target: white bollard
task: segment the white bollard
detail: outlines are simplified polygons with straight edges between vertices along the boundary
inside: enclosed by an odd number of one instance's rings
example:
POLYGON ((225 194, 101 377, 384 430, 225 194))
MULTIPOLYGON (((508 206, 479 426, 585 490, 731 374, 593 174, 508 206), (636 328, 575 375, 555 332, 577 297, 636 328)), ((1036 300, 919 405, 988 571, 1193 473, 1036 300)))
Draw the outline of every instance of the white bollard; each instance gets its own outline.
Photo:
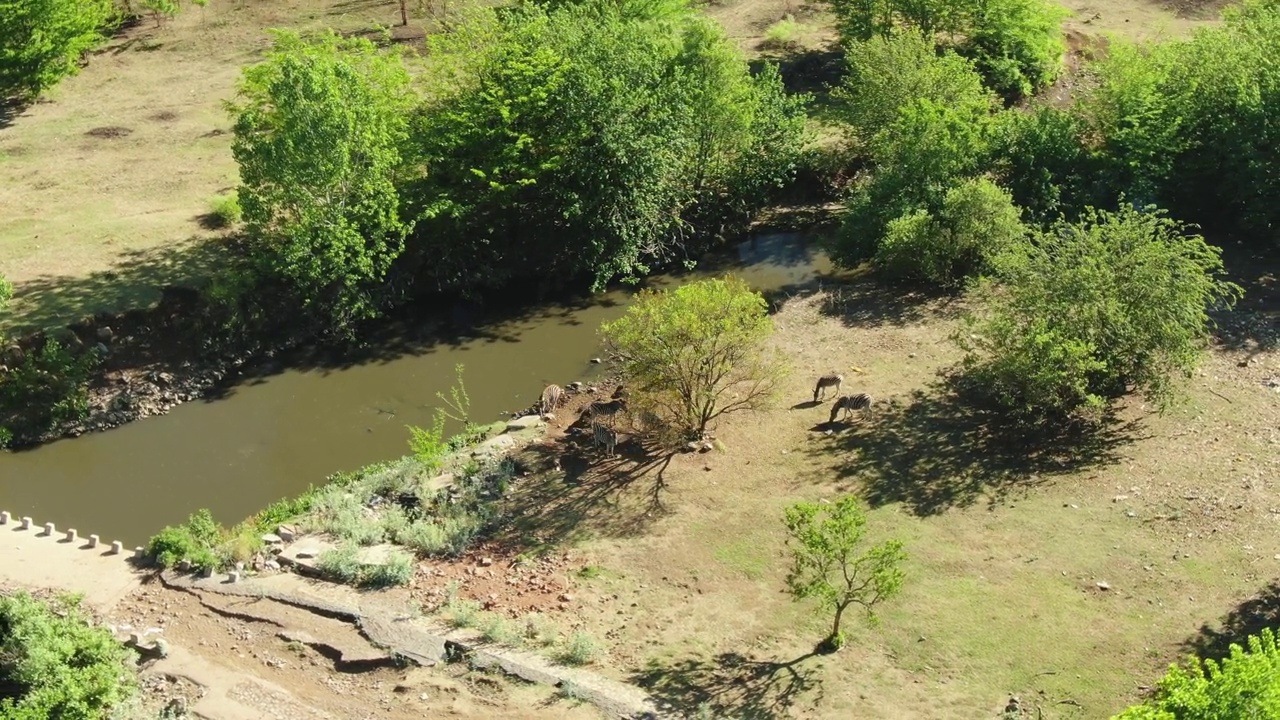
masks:
POLYGON ((134 548, 133 555, 133 559, 141 560, 145 558, 145 551, 144 547, 139 546, 134 548))
POLYGON ((71 543, 75 543, 78 539, 77 530, 73 529, 68 529, 65 534, 65 541, 71 543))
POLYGON ((0 512, 0 524, 6 525, 10 523, 12 519, 11 513, 7 511, 2 511, 4 512, 0 512))
POLYGON ((98 547, 100 540, 99 536, 95 534, 89 536, 88 541, 88 547, 92 549, 98 547))
POLYGON ((122 543, 119 541, 113 541, 111 544, 111 554, 120 554, 122 551, 122 543))
POLYGON ((20 529, 25 530, 29 530, 33 522, 31 517, 27 516, 21 517, 20 529))
POLYGON ((44 524, 44 530, 43 535, 52 537, 55 534, 56 530, 54 523, 50 522, 44 524))

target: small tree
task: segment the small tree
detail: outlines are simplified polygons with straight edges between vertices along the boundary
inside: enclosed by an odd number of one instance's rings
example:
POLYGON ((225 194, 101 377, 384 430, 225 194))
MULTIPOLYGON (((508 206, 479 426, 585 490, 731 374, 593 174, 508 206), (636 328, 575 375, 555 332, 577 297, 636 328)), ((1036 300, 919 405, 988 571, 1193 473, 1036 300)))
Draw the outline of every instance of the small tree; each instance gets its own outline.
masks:
POLYGON ((1280 717, 1280 651, 1274 630, 1266 627, 1259 636, 1248 636, 1248 651, 1233 643, 1229 656, 1221 661, 1192 659, 1187 667, 1171 666, 1167 674, 1160 682, 1154 697, 1145 703, 1131 707, 1117 716, 1114 720, 1217 720, 1280 717))
POLYGON ((643 405, 686 436, 700 436, 711 421, 729 412, 759 408, 771 395, 781 367, 766 345, 773 328, 765 299, 739 279, 728 277, 694 282, 671 291, 642 291, 622 319, 603 325, 601 332, 613 357, 619 363, 634 404, 643 405))
POLYGON ((901 541, 889 540, 859 553, 867 518, 855 496, 846 496, 830 505, 802 501, 786 509, 785 518, 794 565, 787 578, 788 589, 796 600, 815 599, 824 607, 834 612, 832 630, 824 645, 833 650, 838 649, 846 642, 840 625, 845 609, 856 604, 863 607, 870 621, 875 622, 874 607, 900 592, 904 574, 900 567, 906 556, 901 541))
POLYGON ((1062 223, 1000 259, 1001 284, 988 284, 983 293, 988 301, 983 316, 972 321, 972 333, 957 334, 957 341, 970 352, 965 362, 973 381, 1008 412, 1033 420, 1055 420, 1083 406, 1099 410, 1132 387, 1163 408, 1176 398, 1179 379, 1189 377, 1203 355, 1208 339, 1208 307, 1218 303, 1229 305, 1240 295, 1240 287, 1221 279, 1223 268, 1219 250, 1152 207, 1140 210, 1124 203, 1116 213, 1089 209, 1078 223, 1062 223))

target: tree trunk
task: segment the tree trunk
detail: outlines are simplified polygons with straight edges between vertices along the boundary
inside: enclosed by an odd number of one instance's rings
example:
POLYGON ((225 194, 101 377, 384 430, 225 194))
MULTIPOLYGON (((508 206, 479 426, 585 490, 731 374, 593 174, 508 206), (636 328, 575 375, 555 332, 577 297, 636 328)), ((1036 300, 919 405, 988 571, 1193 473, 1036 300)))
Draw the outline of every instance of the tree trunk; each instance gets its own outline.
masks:
POLYGON ((836 607, 832 631, 829 639, 829 643, 833 649, 839 647, 838 639, 840 634, 840 627, 843 613, 848 605, 841 604, 836 607))
POLYGON ((407 0, 399 0, 399 6, 402 24, 403 26, 407 26, 408 24, 407 8, 406 5, 407 0))

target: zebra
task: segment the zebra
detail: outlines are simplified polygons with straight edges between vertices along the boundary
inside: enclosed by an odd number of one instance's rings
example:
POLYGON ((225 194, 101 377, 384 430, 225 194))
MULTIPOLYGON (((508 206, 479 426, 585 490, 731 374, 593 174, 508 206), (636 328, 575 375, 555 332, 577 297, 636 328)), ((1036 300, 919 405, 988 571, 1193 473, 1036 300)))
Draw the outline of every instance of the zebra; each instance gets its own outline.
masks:
POLYGON ((604 447, 608 456, 613 457, 615 453, 615 449, 617 441, 617 433, 610 428, 598 422, 592 422, 593 442, 593 447, 597 448, 604 447))
POLYGON ((539 408, 542 415, 547 415, 556 409, 561 402, 563 397, 563 389, 554 383, 545 388, 541 396, 539 408))
POLYGON ((833 406, 829 422, 834 422, 841 411, 844 412, 845 420, 849 418, 855 410, 868 410, 874 402, 872 396, 866 393, 842 396, 838 398, 833 406))
POLYGON ((844 379, 842 375, 833 372, 822 376, 818 379, 814 391, 813 402, 819 402, 820 394, 824 399, 826 395, 824 391, 828 388, 834 388, 834 393, 838 396, 844 379))
POLYGON ((589 407, 589 414, 593 422, 600 418, 608 418, 611 424, 618 413, 626 409, 626 402, 625 398, 618 398, 607 402, 601 401, 593 402, 589 407))

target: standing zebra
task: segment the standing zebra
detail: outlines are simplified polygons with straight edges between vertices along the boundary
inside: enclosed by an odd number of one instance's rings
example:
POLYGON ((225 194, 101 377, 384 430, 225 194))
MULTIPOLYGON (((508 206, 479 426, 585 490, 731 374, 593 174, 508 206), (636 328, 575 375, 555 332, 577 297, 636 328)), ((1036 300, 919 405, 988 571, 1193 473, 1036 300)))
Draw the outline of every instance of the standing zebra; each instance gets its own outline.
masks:
POLYGON ((823 399, 826 395, 825 390, 828 388, 834 388, 834 393, 838 396, 843 382, 843 376, 836 373, 830 373, 820 377, 817 381, 814 391, 813 402, 819 402, 820 392, 823 399))
POLYGON ((842 396, 838 398, 833 406, 829 422, 835 422, 839 413, 844 412, 845 420, 849 419, 854 410, 865 410, 869 409, 873 402, 873 398, 869 394, 863 393, 858 394, 842 396))
POLYGON ((593 423, 599 419, 608 419, 610 424, 614 424, 617 415, 626 409, 626 401, 623 397, 609 401, 597 401, 592 403, 589 407, 589 414, 593 423))
POLYGON ((540 403, 540 410, 542 415, 546 415, 555 410, 562 401, 563 393, 563 389, 554 383, 545 388, 541 396, 540 403))
POLYGON ((593 447, 597 448, 604 447, 608 456, 613 457, 615 453, 615 449, 617 441, 617 433, 610 428, 598 422, 592 422, 593 442, 593 447))

